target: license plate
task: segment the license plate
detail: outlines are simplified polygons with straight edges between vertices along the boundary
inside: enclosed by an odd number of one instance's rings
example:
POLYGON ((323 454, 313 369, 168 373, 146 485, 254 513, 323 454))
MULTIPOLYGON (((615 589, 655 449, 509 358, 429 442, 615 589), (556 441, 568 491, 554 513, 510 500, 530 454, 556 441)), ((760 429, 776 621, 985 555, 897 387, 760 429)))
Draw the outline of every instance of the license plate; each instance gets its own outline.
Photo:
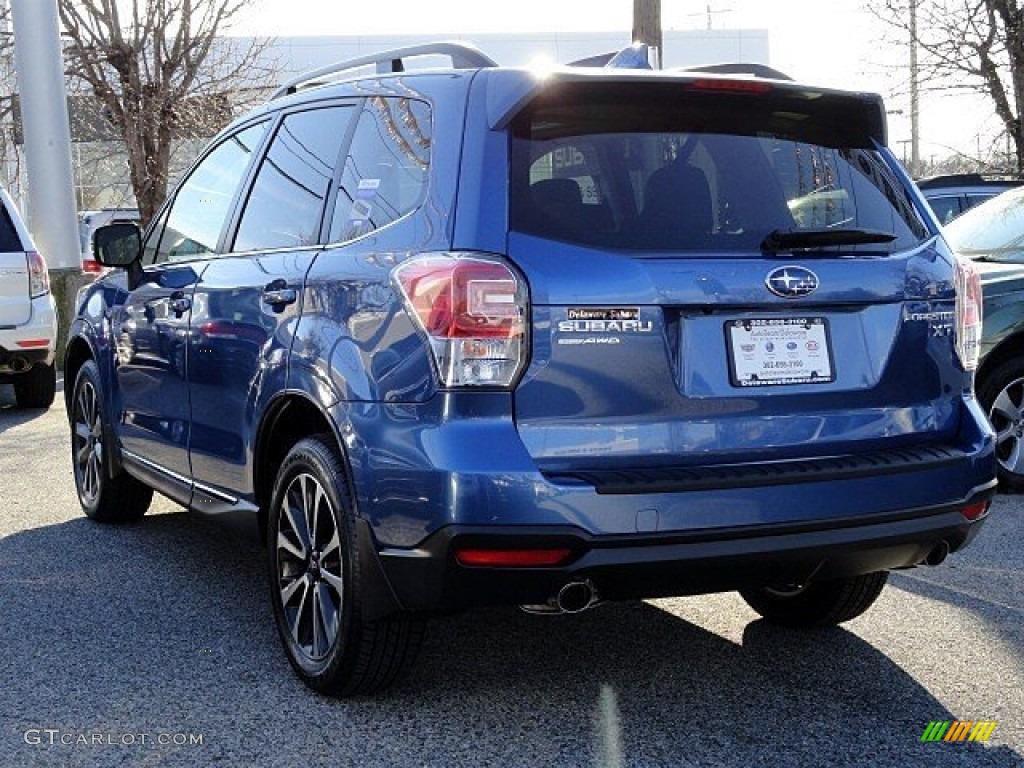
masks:
POLYGON ((729 351, 732 385, 740 387, 828 383, 835 380, 826 318, 816 317, 797 318, 773 318, 737 320, 726 323, 726 334, 729 351))

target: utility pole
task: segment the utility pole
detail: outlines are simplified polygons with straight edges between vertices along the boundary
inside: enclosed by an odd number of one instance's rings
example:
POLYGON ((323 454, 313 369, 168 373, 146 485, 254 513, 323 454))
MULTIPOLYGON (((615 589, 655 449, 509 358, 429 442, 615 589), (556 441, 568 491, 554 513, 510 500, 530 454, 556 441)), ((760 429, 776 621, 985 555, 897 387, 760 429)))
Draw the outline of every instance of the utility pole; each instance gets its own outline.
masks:
POLYGON ((69 124, 56 0, 15 0, 12 4, 16 66, 28 175, 29 222, 32 233, 51 268, 81 270, 81 259, 74 194, 69 124))
POLYGON ((710 1, 706 2, 706 11, 699 13, 695 13, 687 14, 692 17, 706 16, 706 29, 710 31, 713 29, 713 16, 732 12, 732 9, 726 9, 714 10, 710 1))
POLYGON ((70 135, 57 4, 57 0, 13 0, 12 5, 15 57, 28 177, 29 227, 36 242, 50 267, 50 281, 60 320, 57 348, 58 364, 62 366, 63 352, 70 320, 74 315, 74 300, 77 289, 86 282, 82 272, 72 168, 70 135))
POLYGON ((909 11, 910 53, 910 110, 911 132, 911 150, 910 171, 912 176, 917 176, 921 171, 920 143, 919 108, 919 76, 918 55, 917 14, 918 0, 910 0, 909 11))
POLYGON ((633 25, 632 36, 633 42, 644 43, 654 50, 654 63, 656 68, 660 69, 662 61, 663 39, 661 17, 661 0, 633 0, 633 25))

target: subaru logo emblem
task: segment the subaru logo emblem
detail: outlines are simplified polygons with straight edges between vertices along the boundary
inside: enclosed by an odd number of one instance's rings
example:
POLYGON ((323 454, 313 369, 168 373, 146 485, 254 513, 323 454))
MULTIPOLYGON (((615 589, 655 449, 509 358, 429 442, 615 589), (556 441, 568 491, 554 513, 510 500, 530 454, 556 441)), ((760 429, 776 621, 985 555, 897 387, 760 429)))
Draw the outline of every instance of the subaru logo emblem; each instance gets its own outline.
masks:
POLYGON ((780 297, 789 299, 807 296, 816 290, 819 285, 819 280, 816 274, 810 270, 800 266, 791 265, 777 268, 771 271, 766 278, 765 283, 768 289, 774 294, 780 297))

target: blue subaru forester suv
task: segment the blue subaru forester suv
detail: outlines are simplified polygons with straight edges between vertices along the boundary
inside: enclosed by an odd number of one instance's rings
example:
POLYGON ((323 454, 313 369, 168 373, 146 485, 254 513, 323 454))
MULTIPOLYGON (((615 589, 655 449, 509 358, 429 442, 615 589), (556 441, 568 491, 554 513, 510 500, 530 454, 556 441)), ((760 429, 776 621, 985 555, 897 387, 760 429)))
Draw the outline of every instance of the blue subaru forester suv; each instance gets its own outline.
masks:
POLYGON ((879 596, 890 570, 938 563, 976 536, 995 488, 993 435, 971 391, 982 317, 978 276, 953 257, 923 200, 886 146, 881 99, 740 74, 580 66, 538 72, 499 67, 474 48, 440 44, 374 55, 309 74, 216 136, 142 235, 132 223, 111 225, 96 232, 96 258, 111 270, 80 294, 65 365, 75 480, 85 514, 103 523, 132 520, 145 513, 154 489, 199 514, 257 530, 266 543, 271 603, 286 655, 303 681, 320 691, 346 696, 385 688, 413 661, 427 615, 483 604, 518 604, 534 612, 573 613, 613 600, 737 590, 769 622, 816 627, 857 617, 879 596), (406 71, 407 59, 442 53, 452 66, 406 71))

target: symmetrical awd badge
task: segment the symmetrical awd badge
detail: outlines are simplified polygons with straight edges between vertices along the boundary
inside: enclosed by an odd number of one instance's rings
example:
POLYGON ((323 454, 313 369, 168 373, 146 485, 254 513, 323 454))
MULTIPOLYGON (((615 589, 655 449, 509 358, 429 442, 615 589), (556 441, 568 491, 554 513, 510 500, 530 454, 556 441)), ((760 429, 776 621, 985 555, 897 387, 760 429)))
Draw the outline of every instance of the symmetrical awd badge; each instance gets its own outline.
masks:
POLYGON ((789 299, 798 298, 809 295, 819 287, 819 279, 815 273, 804 267, 793 265, 789 265, 777 268, 768 273, 765 283, 768 289, 774 294, 780 297, 789 299))

